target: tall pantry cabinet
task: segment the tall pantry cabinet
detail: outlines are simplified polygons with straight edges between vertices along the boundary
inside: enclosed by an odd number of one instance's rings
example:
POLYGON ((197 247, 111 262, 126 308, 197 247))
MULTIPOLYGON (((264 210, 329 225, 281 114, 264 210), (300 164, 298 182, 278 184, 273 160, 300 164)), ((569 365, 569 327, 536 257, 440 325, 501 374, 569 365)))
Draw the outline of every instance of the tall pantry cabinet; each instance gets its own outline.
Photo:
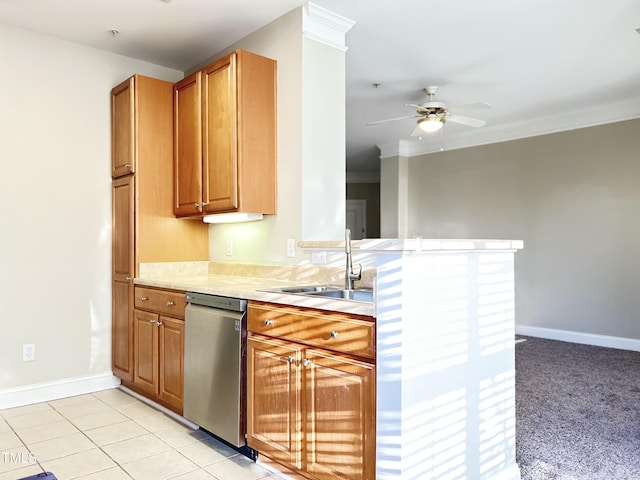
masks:
POLYGON ((173 208, 173 83, 138 75, 134 75, 111 90, 112 148, 112 370, 127 386, 134 380, 134 279, 139 273, 140 263, 180 261, 208 261, 208 226, 202 222, 175 218, 173 208))

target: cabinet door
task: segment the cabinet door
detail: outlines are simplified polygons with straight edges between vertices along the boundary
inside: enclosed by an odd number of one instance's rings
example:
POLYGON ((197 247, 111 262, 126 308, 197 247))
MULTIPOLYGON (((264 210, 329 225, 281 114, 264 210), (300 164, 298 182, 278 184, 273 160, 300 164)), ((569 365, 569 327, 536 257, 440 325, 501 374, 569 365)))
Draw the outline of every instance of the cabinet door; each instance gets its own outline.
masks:
POLYGON ((299 362, 301 358, 301 348, 297 345, 257 336, 250 336, 247 343, 247 402, 248 406, 247 425, 247 433, 248 445, 274 460, 298 468, 302 468, 302 428, 299 362))
POLYGON ((323 351, 308 349, 303 360, 305 395, 305 416, 307 420, 306 441, 307 462, 306 469, 318 479, 348 478, 352 480, 375 480, 375 366, 323 351))
POLYGON ((131 175, 112 181, 112 273, 115 280, 123 281, 133 278, 135 266, 134 261, 134 177, 131 175))
POLYGON ((135 172, 135 121, 134 117, 135 113, 134 108, 135 102, 134 98, 135 86, 134 77, 132 77, 112 89, 111 94, 112 147, 112 177, 114 178, 131 173, 135 172))
POLYGON ((112 184, 112 330, 112 367, 114 375, 126 381, 132 381, 134 373, 133 368, 134 344, 133 339, 134 330, 133 319, 133 285, 132 281, 134 274, 134 191, 133 175, 114 180, 112 184))
POLYGON ((133 335, 134 331, 133 322, 133 284, 128 281, 120 281, 114 279, 112 283, 112 366, 113 374, 125 381, 133 381, 133 362, 134 346, 133 335))
POLYGON ((183 216, 196 215, 202 212, 202 197, 203 193, 202 178, 203 159, 202 154, 202 109, 201 72, 196 72, 175 84, 174 89, 174 194, 175 198, 174 211, 176 216, 183 216))
POLYGON ((184 351, 184 321, 164 316, 160 316, 159 337, 159 393, 160 399, 173 406, 181 412, 183 407, 184 351))
POLYGON ((233 54, 208 66, 203 72, 203 172, 205 212, 212 212, 233 210, 238 208, 237 110, 236 79, 236 55, 233 54))
POLYGON ((158 395, 158 315, 156 314, 139 310, 134 310, 134 342, 135 346, 134 363, 134 385, 142 390, 154 395, 158 395))

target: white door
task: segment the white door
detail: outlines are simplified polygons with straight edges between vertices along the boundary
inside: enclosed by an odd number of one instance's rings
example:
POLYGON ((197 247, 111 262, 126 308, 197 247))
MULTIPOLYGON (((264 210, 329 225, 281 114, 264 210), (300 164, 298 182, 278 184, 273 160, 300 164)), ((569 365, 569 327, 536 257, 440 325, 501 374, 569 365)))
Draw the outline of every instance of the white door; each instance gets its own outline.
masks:
POLYGON ((356 240, 366 238, 366 200, 346 200, 346 228, 351 229, 352 239, 356 240))

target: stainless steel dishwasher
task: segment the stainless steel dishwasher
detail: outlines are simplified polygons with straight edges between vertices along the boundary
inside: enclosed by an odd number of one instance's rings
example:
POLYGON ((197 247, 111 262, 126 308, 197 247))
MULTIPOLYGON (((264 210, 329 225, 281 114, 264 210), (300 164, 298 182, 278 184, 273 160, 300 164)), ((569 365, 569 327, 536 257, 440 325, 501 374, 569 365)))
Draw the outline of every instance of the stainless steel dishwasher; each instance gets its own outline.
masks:
POLYGON ((190 292, 185 295, 187 304, 185 312, 184 393, 183 416, 233 446, 249 450, 241 452, 253 458, 253 453, 246 445, 246 321, 247 301, 239 299, 190 292))

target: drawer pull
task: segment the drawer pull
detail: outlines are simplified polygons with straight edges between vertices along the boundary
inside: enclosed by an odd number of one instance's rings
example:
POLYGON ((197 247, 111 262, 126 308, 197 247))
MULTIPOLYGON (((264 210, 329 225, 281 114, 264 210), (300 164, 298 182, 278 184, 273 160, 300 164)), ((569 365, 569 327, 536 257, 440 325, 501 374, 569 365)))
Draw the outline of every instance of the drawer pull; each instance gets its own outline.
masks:
POLYGON ((140 296, 140 301, 143 302, 148 301, 149 299, 148 297, 142 296, 141 298, 140 296))
POLYGON ((339 332, 335 331, 331 331, 330 336, 331 339, 334 339, 339 337, 339 332))
POLYGON ((169 307, 175 306, 175 302, 171 301, 167 301, 166 306, 169 307))
POLYGON ((273 324, 273 320, 271 319, 267 319, 264 321, 264 325, 267 326, 271 325, 273 324))

